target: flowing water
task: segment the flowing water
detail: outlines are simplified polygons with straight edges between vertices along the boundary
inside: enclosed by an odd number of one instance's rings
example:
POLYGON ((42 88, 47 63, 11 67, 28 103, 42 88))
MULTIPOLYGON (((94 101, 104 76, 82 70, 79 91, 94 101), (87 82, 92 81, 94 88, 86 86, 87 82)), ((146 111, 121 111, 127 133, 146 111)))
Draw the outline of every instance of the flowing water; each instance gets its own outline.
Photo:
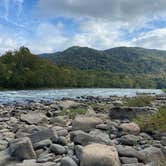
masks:
POLYGON ((58 99, 67 98, 75 98, 83 96, 100 96, 104 97, 115 96, 127 96, 131 97, 136 95, 137 93, 160 94, 163 92, 161 90, 151 89, 120 89, 100 88, 81 88, 79 89, 61 89, 37 90, 27 90, 7 91, 0 91, 0 103, 10 103, 17 102, 36 101, 42 101, 42 100, 46 101, 58 99))

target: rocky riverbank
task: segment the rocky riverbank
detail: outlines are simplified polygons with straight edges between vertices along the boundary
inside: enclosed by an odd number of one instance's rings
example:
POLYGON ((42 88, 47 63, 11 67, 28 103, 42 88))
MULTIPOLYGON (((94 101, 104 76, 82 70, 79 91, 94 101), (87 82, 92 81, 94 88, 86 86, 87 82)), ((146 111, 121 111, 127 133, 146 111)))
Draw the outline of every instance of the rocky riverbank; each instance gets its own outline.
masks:
POLYGON ((126 106, 125 103, 126 99, 118 97, 103 98, 88 96, 77 100, 65 99, 57 101, 35 103, 31 102, 24 104, 8 104, 0 105, 0 166, 122 166, 166 166, 166 131, 159 131, 155 130, 150 132, 146 132, 141 129, 139 125, 135 123, 134 119, 140 115, 146 116, 155 114, 160 107, 166 107, 166 96, 155 96, 150 106, 132 107, 126 106))

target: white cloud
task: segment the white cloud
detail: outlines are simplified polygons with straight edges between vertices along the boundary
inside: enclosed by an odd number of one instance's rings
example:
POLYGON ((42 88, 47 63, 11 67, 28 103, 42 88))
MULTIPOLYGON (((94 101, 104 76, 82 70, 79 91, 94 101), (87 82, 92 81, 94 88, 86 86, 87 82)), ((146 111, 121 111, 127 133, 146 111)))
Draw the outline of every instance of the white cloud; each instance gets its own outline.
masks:
POLYGON ((4 16, 2 16, 0 17, 7 21, 8 21, 12 22, 11 21, 9 18, 10 12, 10 10, 13 4, 14 5, 16 6, 15 10, 16 12, 16 16, 17 18, 15 19, 19 19, 19 17, 22 11, 23 7, 24 0, 3 0, 4 8, 5 9, 4 16))
MULTIPOLYGON (((14 34, 4 27, 0 29, 0 52, 3 52, 9 49, 14 49, 24 45, 30 48, 35 53, 52 52, 62 50, 74 45, 86 46, 98 49, 106 49, 119 46, 138 46, 150 48, 166 49, 166 28, 156 29, 149 27, 148 20, 159 20, 165 16, 166 12, 165 8, 166 4, 166 0, 138 0, 140 1, 132 0, 63 0, 39 0, 37 6, 39 7, 34 10, 40 9, 40 13, 47 19, 42 20, 40 16, 40 22, 35 25, 31 30, 33 34, 29 36, 19 32, 14 34), (48 23, 47 18, 51 17, 55 18, 59 16, 69 17, 76 21, 79 27, 79 31, 75 32, 71 35, 66 35, 67 25, 62 22, 56 23, 48 23), (125 39, 122 37, 129 34, 144 27, 149 28, 149 32, 141 32, 132 38, 127 38, 125 39), (123 29, 127 30, 127 32, 121 30, 123 29)), ((18 10, 17 15, 18 19, 23 9, 24 0, 4 0, 6 5, 6 11, 5 18, 8 22, 13 21, 8 18, 9 14, 9 2, 14 2, 18 10)), ((25 25, 23 31, 28 31, 25 25)), ((16 25, 17 21, 12 23, 16 25)), ((70 33, 70 28, 67 32, 70 33)))
POLYGON ((139 37, 135 38, 128 42, 130 46, 131 45, 139 46, 147 48, 164 49, 166 49, 166 28, 161 28, 157 29, 150 31, 149 32, 140 34, 139 37))

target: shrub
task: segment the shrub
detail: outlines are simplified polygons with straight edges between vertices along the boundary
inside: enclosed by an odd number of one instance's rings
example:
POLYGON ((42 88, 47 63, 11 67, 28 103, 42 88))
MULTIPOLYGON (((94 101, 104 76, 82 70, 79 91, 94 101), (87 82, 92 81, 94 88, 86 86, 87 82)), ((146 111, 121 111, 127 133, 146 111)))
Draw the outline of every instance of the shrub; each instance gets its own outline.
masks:
POLYGON ((69 117, 70 119, 74 119, 76 115, 82 115, 86 114, 87 110, 88 109, 78 108, 76 109, 72 109, 62 110, 60 113, 61 116, 65 116, 65 115, 69 117))
POLYGON ((132 107, 138 107, 151 106, 152 101, 156 100, 155 99, 155 97, 153 96, 143 95, 139 95, 141 96, 138 96, 130 98, 125 99, 124 104, 125 102, 125 106, 132 107))
POLYGON ((137 117, 134 121, 140 126, 142 131, 145 131, 152 132, 156 130, 162 132, 166 132, 166 107, 162 107, 164 108, 160 108, 155 114, 147 116, 143 116, 143 115, 137 117))
POLYGON ((166 93, 166 88, 161 90, 164 91, 162 92, 166 93))

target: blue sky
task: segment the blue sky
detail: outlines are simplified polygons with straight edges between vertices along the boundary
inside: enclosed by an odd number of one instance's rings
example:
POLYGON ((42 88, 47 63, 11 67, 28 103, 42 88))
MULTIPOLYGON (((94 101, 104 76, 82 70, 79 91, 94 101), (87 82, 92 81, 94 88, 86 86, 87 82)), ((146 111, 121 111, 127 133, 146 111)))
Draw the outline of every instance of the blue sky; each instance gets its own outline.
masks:
POLYGON ((106 49, 119 46, 135 46, 159 49, 166 49, 166 10, 165 8, 166 4, 165 0, 109 0, 57 0, 0 0, 0 53, 3 53, 8 50, 16 49, 23 45, 30 48, 33 53, 37 53, 52 52, 62 50, 74 45, 93 47, 97 49, 106 49))

